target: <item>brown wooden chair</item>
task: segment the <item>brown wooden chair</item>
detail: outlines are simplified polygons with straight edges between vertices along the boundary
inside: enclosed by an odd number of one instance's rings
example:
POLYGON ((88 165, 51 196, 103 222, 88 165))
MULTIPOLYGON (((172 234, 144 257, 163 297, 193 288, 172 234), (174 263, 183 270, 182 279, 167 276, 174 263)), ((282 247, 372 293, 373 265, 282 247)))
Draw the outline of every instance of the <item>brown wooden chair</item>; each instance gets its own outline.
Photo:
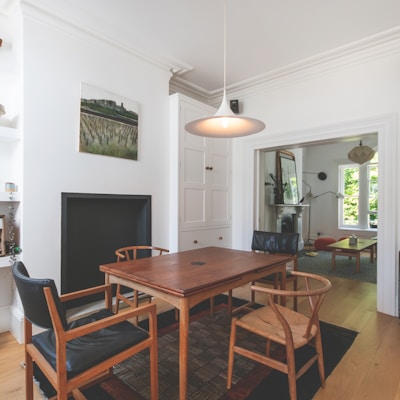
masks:
MULTIPOLYGON (((117 257, 117 262, 124 262, 146 257, 157 256, 161 255, 165 253, 169 253, 170 250, 159 247, 147 245, 138 245, 136 246, 129 246, 117 249, 115 253, 117 257)), ((118 313, 119 309, 119 305, 120 301, 121 301, 131 306, 137 307, 140 301, 146 301, 151 302, 151 296, 147 294, 140 292, 134 288, 133 292, 133 296, 122 294, 122 288, 120 284, 117 284, 116 293, 116 299, 115 312, 118 313)))
POLYGON ((231 389, 234 358, 234 354, 236 353, 282 372, 288 375, 290 399, 296 400, 296 381, 317 361, 322 388, 325 384, 325 377, 322 345, 318 313, 327 293, 331 287, 330 281, 318 275, 294 271, 290 273, 299 278, 303 278, 305 283, 305 290, 284 290, 252 285, 252 290, 268 294, 269 304, 246 314, 242 318, 232 318, 229 352, 227 380, 227 388, 231 389), (237 328, 249 331, 266 339, 265 354, 236 344, 237 328), (280 305, 274 301, 277 296, 291 296, 307 298, 310 306, 310 311, 308 315, 301 313, 280 305), (315 347, 315 354, 296 371, 295 358, 295 350, 307 345, 315 347), (271 352, 271 342, 281 345, 285 348, 285 357, 281 358, 274 357, 275 352, 271 352))
POLYGON ((130 308, 116 315, 112 311, 112 296, 111 285, 104 285, 59 296, 54 281, 50 279, 34 279, 30 277, 23 263, 18 261, 13 264, 12 272, 24 309, 25 359, 26 399, 33 400, 33 361, 57 392, 57 400, 67 400, 71 395, 77 400, 86 399, 81 390, 111 375, 114 365, 144 350, 150 349, 150 383, 151 399, 158 400, 157 316, 155 304, 148 304, 134 309, 130 308), (65 308, 63 302, 102 292, 105 292, 106 308, 73 321, 67 321, 65 308), (139 315, 149 315, 149 331, 145 330, 127 321, 139 315), (42 332, 32 335, 32 324, 42 328, 42 332))

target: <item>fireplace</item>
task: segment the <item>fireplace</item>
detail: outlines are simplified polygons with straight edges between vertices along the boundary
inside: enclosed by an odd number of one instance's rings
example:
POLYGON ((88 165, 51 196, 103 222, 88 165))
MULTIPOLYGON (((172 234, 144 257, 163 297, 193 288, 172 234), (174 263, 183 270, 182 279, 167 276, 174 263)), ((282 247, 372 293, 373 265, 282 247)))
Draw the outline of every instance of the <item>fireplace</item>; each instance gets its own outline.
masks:
POLYGON ((295 232, 296 215, 290 214, 285 214, 281 216, 280 221, 280 232, 285 233, 295 233, 296 231, 295 232))
POLYGON ((292 205, 276 204, 270 205, 275 209, 276 227, 276 232, 289 233, 299 233, 299 250, 302 250, 304 246, 304 241, 302 235, 302 214, 305 207, 308 207, 308 205, 300 204, 292 205))
MULTIPOLYGON (((102 284, 104 283, 104 274, 99 271, 99 265, 116 261, 115 249, 130 245, 151 245, 151 195, 125 195, 70 193, 62 193, 61 253, 61 293, 67 293, 102 284)), ((70 303, 69 307, 78 305, 78 303, 70 303)), ((87 302, 95 300, 91 298, 87 302)))

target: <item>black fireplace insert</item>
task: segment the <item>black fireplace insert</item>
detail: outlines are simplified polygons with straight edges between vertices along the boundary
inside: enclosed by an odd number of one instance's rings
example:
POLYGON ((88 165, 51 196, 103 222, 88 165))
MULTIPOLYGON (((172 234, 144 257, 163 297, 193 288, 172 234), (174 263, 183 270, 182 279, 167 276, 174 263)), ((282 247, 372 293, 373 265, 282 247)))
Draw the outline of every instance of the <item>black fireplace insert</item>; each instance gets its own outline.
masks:
MULTIPOLYGON (((67 293, 102 284, 104 283, 104 274, 99 271, 99 265, 116 261, 115 249, 130 245, 151 245, 151 195, 143 195, 90 194, 82 193, 62 193, 61 253, 61 293, 67 293)), ((68 307, 76 306, 83 303, 70 303, 68 307)), ((94 301, 91 297, 87 302, 94 301)))

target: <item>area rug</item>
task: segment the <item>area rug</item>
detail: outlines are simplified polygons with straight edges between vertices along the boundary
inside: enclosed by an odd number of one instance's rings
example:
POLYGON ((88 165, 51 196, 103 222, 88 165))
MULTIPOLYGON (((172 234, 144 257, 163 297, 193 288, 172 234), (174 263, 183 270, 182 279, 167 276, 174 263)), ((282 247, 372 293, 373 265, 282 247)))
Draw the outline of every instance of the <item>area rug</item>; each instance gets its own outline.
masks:
MULTIPOLYGON (((227 355, 229 342, 230 322, 225 302, 226 298, 222 296, 217 301, 217 306, 214 315, 210 316, 207 304, 193 310, 190 325, 189 348, 188 400, 256 400, 265 397, 265 393, 269 394, 269 398, 276 400, 288 399, 288 385, 286 375, 275 371, 240 356, 235 356, 233 386, 231 390, 226 390, 227 355)), ((115 377, 93 388, 93 394, 89 392, 85 393, 89 400, 150 400, 149 387, 149 352, 142 352, 114 367, 115 377)), ((179 336, 178 326, 175 320, 175 314, 173 310, 159 315, 159 386, 160 400, 173 400, 179 398, 178 360, 179 336)), ((330 374, 351 345, 356 336, 355 332, 321 322, 323 338, 326 369, 326 376, 330 374)), ((310 400, 320 387, 317 369, 310 369, 298 382, 298 400, 310 400)), ((249 337, 247 333, 240 332, 239 339, 261 350, 265 349, 265 341, 253 335, 249 337)), ((295 355, 300 359, 304 357, 302 353, 295 355)))
POLYGON ((298 269, 302 271, 327 276, 334 276, 342 278, 356 280, 373 283, 376 283, 377 279, 377 264, 376 259, 371 263, 369 254, 361 254, 360 263, 360 273, 356 273, 356 260, 354 256, 350 260, 348 256, 336 256, 336 267, 334 271, 332 268, 332 257, 330 252, 324 251, 317 251, 315 256, 311 257, 306 255, 298 259, 298 269))

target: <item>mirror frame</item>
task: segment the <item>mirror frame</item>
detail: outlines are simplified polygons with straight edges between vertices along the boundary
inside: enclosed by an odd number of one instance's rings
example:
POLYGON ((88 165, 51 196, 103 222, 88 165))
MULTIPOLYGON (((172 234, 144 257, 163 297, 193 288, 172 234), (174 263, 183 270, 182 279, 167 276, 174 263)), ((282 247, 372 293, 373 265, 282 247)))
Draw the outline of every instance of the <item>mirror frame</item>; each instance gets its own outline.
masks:
POLYGON ((275 204, 283 204, 294 205, 299 203, 299 198, 297 177, 296 164, 295 158, 294 154, 289 151, 284 150, 280 150, 276 152, 277 187, 275 194, 275 204))

